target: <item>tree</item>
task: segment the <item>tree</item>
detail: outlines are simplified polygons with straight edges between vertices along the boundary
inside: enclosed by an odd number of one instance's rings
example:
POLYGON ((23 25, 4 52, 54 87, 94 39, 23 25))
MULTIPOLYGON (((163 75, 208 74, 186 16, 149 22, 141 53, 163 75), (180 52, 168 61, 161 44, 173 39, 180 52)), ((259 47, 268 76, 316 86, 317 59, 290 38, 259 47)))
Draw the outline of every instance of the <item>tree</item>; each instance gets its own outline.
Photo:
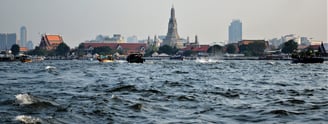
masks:
POLYGON ((84 50, 85 49, 84 44, 85 43, 80 43, 78 47, 78 49, 84 50))
POLYGON ((14 44, 11 48, 12 54, 14 55, 18 55, 20 51, 20 46, 16 44, 14 44))
POLYGON ((85 51, 84 43, 80 43, 77 49, 75 50, 77 55, 80 56, 82 56, 86 54, 85 51))
POLYGON ((218 45, 213 45, 215 46, 211 46, 207 51, 207 53, 209 53, 213 55, 217 55, 222 54, 223 48, 222 46, 218 45))
POLYGON ((145 54, 144 56, 147 57, 151 56, 155 51, 152 50, 154 49, 146 49, 145 54))
POLYGON ((27 54, 32 55, 44 56, 48 55, 48 52, 46 50, 39 48, 41 47, 36 46, 34 50, 31 50, 27 52, 27 54))
POLYGON ((98 47, 94 48, 92 53, 95 54, 95 53, 103 55, 110 54, 112 54, 112 49, 108 46, 100 46, 102 47, 98 47))
POLYGON ((63 42, 60 44, 59 44, 55 51, 56 54, 60 56, 66 56, 70 51, 70 49, 68 45, 67 45, 63 42))
POLYGON ((177 53, 176 52, 179 50, 175 47, 172 48, 171 46, 165 45, 160 47, 158 52, 161 53, 165 53, 169 55, 173 55, 177 53))
POLYGON ((158 49, 155 45, 151 45, 146 49, 144 57, 145 56, 146 57, 150 56, 157 51, 158 51, 158 49))
POLYGON ((295 50, 296 50, 298 46, 297 42, 296 42, 293 40, 289 40, 289 41, 284 43, 282 47, 282 52, 285 53, 291 53, 295 50))
POLYGON ((231 44, 228 44, 226 47, 226 52, 232 54, 237 53, 237 49, 235 45, 231 44))
POLYGON ((183 56, 191 56, 194 52, 192 50, 188 50, 183 52, 183 56))
POLYGON ((246 55, 244 56, 259 56, 264 54, 264 50, 266 49, 266 45, 265 42, 259 41, 255 41, 255 42, 245 45, 241 45, 240 48, 240 52, 244 54, 246 55))

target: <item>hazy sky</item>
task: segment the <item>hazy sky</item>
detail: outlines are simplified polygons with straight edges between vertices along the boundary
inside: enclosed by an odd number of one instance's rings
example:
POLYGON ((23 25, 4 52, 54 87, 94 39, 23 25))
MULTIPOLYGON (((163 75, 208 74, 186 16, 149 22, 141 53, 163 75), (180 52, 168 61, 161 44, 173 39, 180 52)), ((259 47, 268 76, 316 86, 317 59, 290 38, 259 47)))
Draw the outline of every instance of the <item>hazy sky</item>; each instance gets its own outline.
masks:
POLYGON ((243 24, 243 39, 269 39, 288 34, 297 34, 303 36, 312 37, 317 40, 327 41, 327 0, 0 0, 0 33, 11 32, 15 32, 19 36, 19 30, 21 26, 26 26, 28 33, 28 39, 33 41, 36 45, 40 43, 40 33, 59 34, 63 36, 65 42, 72 47, 77 45, 82 42, 93 39, 100 34, 106 35, 121 34, 126 38, 135 34, 140 39, 145 39, 149 36, 160 35, 166 35, 170 13, 171 6, 174 4, 178 26, 179 36, 185 38, 190 35, 191 40, 194 40, 194 35, 198 35, 199 40, 201 44, 216 42, 220 42, 228 40, 228 26, 233 19, 240 19, 243 24))

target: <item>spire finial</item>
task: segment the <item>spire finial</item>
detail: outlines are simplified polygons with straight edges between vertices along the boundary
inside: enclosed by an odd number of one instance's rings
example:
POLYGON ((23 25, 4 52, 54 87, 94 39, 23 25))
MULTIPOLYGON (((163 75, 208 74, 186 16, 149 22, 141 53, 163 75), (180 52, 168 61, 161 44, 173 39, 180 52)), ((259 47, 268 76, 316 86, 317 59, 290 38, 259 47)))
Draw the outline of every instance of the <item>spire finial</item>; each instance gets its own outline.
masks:
POLYGON ((172 3, 171 14, 171 18, 175 18, 175 12, 174 5, 172 3))

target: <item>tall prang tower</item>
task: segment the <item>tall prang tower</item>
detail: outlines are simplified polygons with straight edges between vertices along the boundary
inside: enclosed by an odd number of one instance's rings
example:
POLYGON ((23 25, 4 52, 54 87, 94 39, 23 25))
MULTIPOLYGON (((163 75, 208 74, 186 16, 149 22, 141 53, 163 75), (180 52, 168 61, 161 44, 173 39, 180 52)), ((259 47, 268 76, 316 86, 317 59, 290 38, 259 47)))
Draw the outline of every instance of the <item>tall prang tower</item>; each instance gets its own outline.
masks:
POLYGON ((172 47, 182 48, 183 46, 182 41, 181 43, 180 38, 178 34, 177 27, 177 22, 175 16, 175 10, 173 6, 172 5, 171 11, 171 15, 168 26, 168 31, 166 36, 163 42, 163 45, 168 45, 172 47))

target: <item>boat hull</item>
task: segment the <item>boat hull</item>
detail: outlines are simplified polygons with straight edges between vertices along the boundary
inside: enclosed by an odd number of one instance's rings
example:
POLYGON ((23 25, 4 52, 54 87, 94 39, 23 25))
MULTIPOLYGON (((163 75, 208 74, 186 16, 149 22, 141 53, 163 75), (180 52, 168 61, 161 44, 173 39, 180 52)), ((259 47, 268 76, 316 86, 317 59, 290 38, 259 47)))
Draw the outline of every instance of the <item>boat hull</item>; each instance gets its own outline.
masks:
POLYGON ((25 59, 23 60, 19 60, 23 63, 28 63, 32 62, 32 59, 25 59))
POLYGON ((126 60, 130 63, 141 63, 145 62, 145 59, 144 59, 142 54, 130 54, 127 58, 126 60))
POLYGON ((292 61, 292 63, 323 63, 324 61, 324 59, 322 58, 293 58, 292 61))

